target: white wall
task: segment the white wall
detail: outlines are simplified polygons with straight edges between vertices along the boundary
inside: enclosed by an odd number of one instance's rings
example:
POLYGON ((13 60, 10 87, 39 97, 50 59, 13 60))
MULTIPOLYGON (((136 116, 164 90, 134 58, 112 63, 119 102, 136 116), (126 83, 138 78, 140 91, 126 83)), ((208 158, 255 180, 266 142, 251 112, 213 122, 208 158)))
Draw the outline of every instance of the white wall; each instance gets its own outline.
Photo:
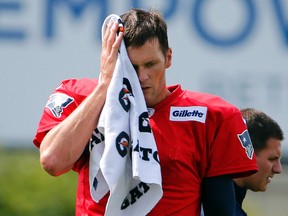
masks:
POLYGON ((253 107, 263 110, 280 123, 287 137, 288 123, 287 113, 288 101, 288 77, 287 73, 288 63, 288 1, 238 0, 220 0, 216 1, 202 0, 152 0, 148 1, 124 0, 119 1, 87 0, 60 0, 53 6, 52 1, 14 0, 5 0, 6 4, 0 3, 0 88, 1 96, 0 143, 7 145, 17 144, 24 145, 30 145, 44 106, 49 95, 57 86, 62 79, 73 77, 98 77, 100 49, 100 28, 105 17, 111 13, 121 14, 131 7, 156 8, 165 14, 168 25, 170 44, 173 50, 173 65, 167 72, 167 80, 169 84, 182 83, 184 88, 218 94, 239 107, 253 107), (200 28, 206 31, 207 35, 201 34, 200 28), (73 13, 73 9, 78 9, 79 15, 73 13), (281 7, 278 11, 276 3, 281 7))

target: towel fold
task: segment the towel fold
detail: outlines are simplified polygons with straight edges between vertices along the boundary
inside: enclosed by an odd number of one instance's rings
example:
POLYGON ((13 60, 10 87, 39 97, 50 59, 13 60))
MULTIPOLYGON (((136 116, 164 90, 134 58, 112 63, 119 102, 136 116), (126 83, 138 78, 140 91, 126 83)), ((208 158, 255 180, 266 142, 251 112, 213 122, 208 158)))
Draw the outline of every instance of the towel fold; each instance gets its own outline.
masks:
MULTIPOLYGON (((90 153, 89 172, 90 190, 93 200, 97 202, 110 190, 110 194, 106 208, 105 215, 109 216, 136 215, 138 216, 145 215, 154 207, 163 195, 161 173, 157 148, 149 122, 148 112, 142 90, 136 72, 131 63, 123 40, 121 43, 114 73, 110 85, 108 89, 106 101, 101 114, 97 128, 93 133, 93 137, 98 140, 97 144, 90 142, 90 153)), ((105 32, 109 20, 122 21, 118 15, 112 14, 105 19, 102 28, 102 39, 105 32)))

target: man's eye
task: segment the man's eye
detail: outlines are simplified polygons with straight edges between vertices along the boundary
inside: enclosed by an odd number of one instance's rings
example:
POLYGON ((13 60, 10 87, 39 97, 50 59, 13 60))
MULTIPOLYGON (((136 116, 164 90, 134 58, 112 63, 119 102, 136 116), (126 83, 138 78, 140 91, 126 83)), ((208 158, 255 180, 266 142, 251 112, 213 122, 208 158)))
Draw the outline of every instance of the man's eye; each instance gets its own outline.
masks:
POLYGON ((150 67, 154 65, 154 63, 150 62, 146 64, 146 67, 150 67))
POLYGON ((278 157, 272 157, 274 158, 269 158, 269 160, 273 162, 274 161, 278 160, 280 158, 278 157))

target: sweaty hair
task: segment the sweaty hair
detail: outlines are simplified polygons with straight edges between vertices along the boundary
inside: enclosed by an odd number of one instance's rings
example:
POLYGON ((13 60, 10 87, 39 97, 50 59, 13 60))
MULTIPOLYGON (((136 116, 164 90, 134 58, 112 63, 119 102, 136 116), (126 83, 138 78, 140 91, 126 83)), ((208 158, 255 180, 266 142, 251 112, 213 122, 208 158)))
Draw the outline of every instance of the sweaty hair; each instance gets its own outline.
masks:
POLYGON ((158 12, 154 11, 146 11, 139 9, 132 9, 120 16, 124 24, 124 39, 126 47, 130 47, 135 48, 139 47, 143 45, 148 41, 152 41, 158 39, 160 46, 161 50, 165 55, 169 47, 168 42, 167 29, 167 25, 162 16, 158 12))
POLYGON ((281 142, 284 138, 283 132, 278 123, 269 116, 263 112, 252 108, 247 108, 241 110, 242 115, 246 122, 249 134, 256 154, 263 149, 266 148, 267 142, 270 138, 274 138, 280 140, 281 142))

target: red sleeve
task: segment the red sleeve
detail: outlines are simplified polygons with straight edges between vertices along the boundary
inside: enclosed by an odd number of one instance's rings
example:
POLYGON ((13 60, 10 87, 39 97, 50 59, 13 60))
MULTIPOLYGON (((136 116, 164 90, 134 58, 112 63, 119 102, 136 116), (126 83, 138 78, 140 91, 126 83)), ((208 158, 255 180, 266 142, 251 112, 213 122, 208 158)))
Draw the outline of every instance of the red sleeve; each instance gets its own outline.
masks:
POLYGON ((68 116, 75 110, 79 103, 75 97, 68 89, 69 89, 69 85, 73 85, 73 80, 64 80, 60 85, 49 97, 44 109, 42 116, 40 120, 36 134, 33 140, 33 143, 39 148, 40 144, 42 141, 47 132, 55 126, 62 121, 68 116))
MULTIPOLYGON (((72 79, 64 80, 56 90, 50 95, 46 104, 41 118, 38 127, 36 134, 32 142, 39 148, 43 139, 49 130, 50 130, 70 115, 79 105, 91 92, 94 89, 98 82, 96 79, 89 79, 86 78, 82 79, 72 79)), ((88 149, 86 148, 83 153, 79 160, 74 164, 73 170, 79 171, 82 166, 86 163, 89 158, 88 149)))
POLYGON ((32 142, 38 147, 39 147, 46 133, 72 113, 86 97, 90 94, 97 84, 99 82, 95 79, 82 78, 84 79, 72 79, 64 80, 56 90, 50 95, 46 104, 41 118, 38 127, 36 134, 32 142))
POLYGON ((217 119, 217 121, 221 121, 220 126, 214 135, 214 140, 209 149, 209 163, 208 170, 205 176, 209 177, 221 175, 229 173, 234 177, 241 177, 249 175, 257 171, 257 167, 256 158, 251 140, 245 123, 240 112, 236 108, 229 116, 225 116, 225 113, 230 113, 232 112, 222 112, 223 118, 217 119))

